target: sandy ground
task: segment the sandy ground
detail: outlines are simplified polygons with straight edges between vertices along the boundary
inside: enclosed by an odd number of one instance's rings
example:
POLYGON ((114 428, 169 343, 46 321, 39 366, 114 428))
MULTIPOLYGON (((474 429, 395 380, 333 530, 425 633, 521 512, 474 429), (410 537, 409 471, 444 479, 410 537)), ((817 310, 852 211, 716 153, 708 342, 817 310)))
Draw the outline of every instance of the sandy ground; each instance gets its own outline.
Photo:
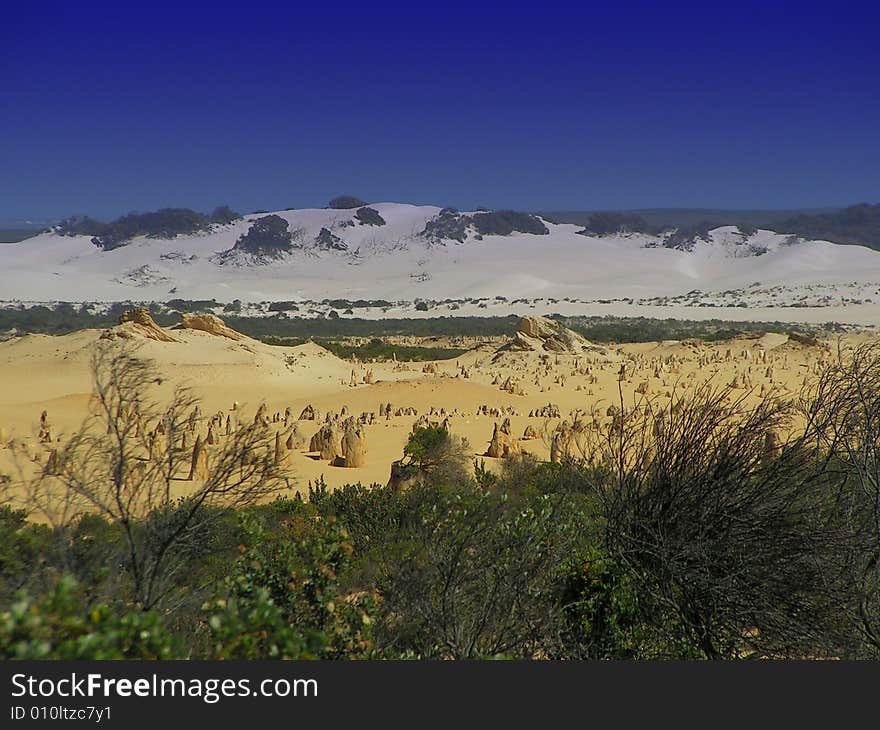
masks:
MULTIPOLYGON (((453 432, 468 439, 474 457, 485 453, 495 425, 510 413, 513 434, 517 439, 529 425, 542 434, 560 421, 528 414, 551 403, 567 418, 573 410, 597 411, 604 419, 608 406, 618 402, 618 372, 625 361, 627 374, 622 384, 624 400, 629 406, 644 397, 637 389, 663 403, 675 387, 687 387, 710 378, 719 385, 737 381, 745 389, 777 388, 793 395, 837 343, 830 338, 810 347, 773 334, 713 344, 695 341, 634 344, 575 354, 558 354, 541 351, 498 351, 501 341, 487 342, 457 359, 432 363, 361 363, 344 361, 312 343, 290 348, 268 346, 248 338, 235 340, 201 331, 167 330, 177 341, 164 343, 138 337, 141 355, 154 360, 164 379, 160 389, 166 397, 176 383, 189 385, 201 400, 204 414, 222 413, 249 420, 263 402, 271 415, 290 409, 295 419, 308 404, 323 412, 377 413, 381 404, 391 403, 394 410, 408 408, 441 422, 447 414, 453 432), (507 411, 496 415, 479 415, 482 406, 507 411)), ((64 336, 29 335, 0 344, 0 471, 10 468, 13 451, 8 445, 12 439, 39 464, 83 421, 91 391, 90 357, 102 331, 87 330, 64 336), (54 443, 38 443, 40 414, 46 410, 54 443)), ((392 460, 399 459, 417 416, 401 414, 366 425, 367 464, 359 468, 336 467, 300 449, 287 454, 299 490, 321 476, 331 488, 347 483, 387 483, 392 460)), ((550 452, 545 438, 518 441, 522 449, 546 460, 550 452)), ((302 420, 300 427, 310 437, 321 424, 302 420)), ((871 335, 846 335, 846 345, 871 335)), ((497 470, 501 460, 486 458, 487 466, 497 470)))

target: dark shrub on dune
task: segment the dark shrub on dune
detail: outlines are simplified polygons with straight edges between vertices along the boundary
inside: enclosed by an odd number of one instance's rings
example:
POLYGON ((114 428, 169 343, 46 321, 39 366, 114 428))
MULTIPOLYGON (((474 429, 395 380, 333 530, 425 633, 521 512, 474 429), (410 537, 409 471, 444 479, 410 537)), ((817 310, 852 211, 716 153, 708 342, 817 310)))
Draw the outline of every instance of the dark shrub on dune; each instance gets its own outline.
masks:
POLYGON ((256 220, 246 234, 242 235, 235 244, 235 249, 258 255, 278 255, 288 252, 292 249, 292 235, 289 230, 287 221, 279 216, 275 215, 269 215, 256 220))
POLYGON ((333 198, 329 203, 329 208, 333 209, 342 210, 360 208, 368 204, 355 196, 345 195, 344 195, 333 198))

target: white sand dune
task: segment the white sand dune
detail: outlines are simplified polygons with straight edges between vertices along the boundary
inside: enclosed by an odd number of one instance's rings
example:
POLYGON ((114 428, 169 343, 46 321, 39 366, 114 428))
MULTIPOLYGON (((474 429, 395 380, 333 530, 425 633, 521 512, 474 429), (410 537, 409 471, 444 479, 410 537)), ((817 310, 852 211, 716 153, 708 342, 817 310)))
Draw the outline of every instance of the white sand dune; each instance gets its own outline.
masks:
POLYGON ((278 211, 296 233, 301 246, 277 261, 260 265, 223 262, 216 255, 229 250, 259 215, 253 215, 205 234, 164 239, 138 238, 115 250, 102 251, 85 236, 64 237, 49 233, 0 248, 0 301, 162 301, 172 298, 260 301, 338 298, 407 301, 473 297, 572 298, 586 305, 605 299, 676 298, 696 289, 708 295, 718 307, 729 304, 717 293, 742 289, 746 307, 792 305, 816 290, 830 292, 828 302, 806 302, 804 306, 847 305, 846 292, 864 299, 880 288, 880 253, 867 248, 812 241, 786 246, 786 236, 763 230, 745 238, 733 227, 716 228, 708 242, 699 241, 691 252, 665 248, 656 239, 646 235, 591 237, 576 234, 579 226, 547 224, 550 235, 469 236, 464 242, 431 243, 421 235, 426 222, 438 214, 437 207, 384 203, 372 205, 387 222, 382 226, 357 225, 352 211, 318 209, 278 211), (344 241, 347 250, 318 250, 313 242, 323 227, 344 241), (764 301, 746 289, 756 286, 777 292, 776 299, 764 301))

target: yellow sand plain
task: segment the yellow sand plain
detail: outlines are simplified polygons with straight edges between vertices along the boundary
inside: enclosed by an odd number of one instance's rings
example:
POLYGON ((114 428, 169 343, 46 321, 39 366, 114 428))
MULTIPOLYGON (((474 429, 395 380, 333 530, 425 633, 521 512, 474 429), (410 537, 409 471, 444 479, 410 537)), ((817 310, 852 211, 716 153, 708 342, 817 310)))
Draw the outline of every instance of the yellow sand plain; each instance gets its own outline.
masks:
MULTIPOLYGON (((392 461, 399 458, 418 414, 438 422, 447 418, 452 431, 468 439, 474 456, 485 454, 496 423, 509 416, 514 438, 518 439, 530 424, 538 434, 547 434, 560 419, 530 414, 552 403, 564 419, 577 409, 606 417, 607 406, 618 403, 619 372, 624 365, 623 398, 628 407, 647 396, 663 403, 672 391, 710 380, 720 385, 732 383, 755 394, 772 387, 794 396, 821 361, 842 344, 849 347, 869 335, 848 335, 841 342, 830 337, 815 344, 802 344, 783 335, 770 334, 716 343, 673 341, 594 348, 581 346, 577 352, 546 351, 540 338, 521 338, 511 350, 511 338, 488 339, 458 359, 425 363, 365 363, 344 361, 312 342, 296 347, 270 346, 243 336, 232 337, 195 329, 164 329, 173 341, 161 342, 129 323, 113 329, 138 345, 141 356, 153 360, 162 374, 161 395, 169 396, 175 384, 188 384, 201 400, 205 415, 220 413, 239 419, 250 419, 263 402, 270 417, 290 409, 294 420, 308 404, 326 414, 347 408, 349 415, 376 414, 366 427, 366 466, 353 468, 332 465, 301 449, 286 455, 299 490, 322 475, 330 488, 347 483, 387 483, 392 461), (390 403, 394 414, 405 409, 409 415, 379 416, 380 404, 390 403)), ((105 330, 86 330, 63 336, 30 335, 0 343, 0 472, 10 468, 14 443, 38 465, 84 419, 91 390, 90 357, 105 330), (38 442, 40 414, 47 411, 53 443, 38 442)), ((521 450, 549 459, 547 438, 519 440, 521 450)), ((301 421, 299 428, 308 438, 321 426, 319 421, 301 421)), ((500 460, 486 458, 488 468, 498 468, 500 460)), ((272 425, 283 432, 282 423, 272 425)))

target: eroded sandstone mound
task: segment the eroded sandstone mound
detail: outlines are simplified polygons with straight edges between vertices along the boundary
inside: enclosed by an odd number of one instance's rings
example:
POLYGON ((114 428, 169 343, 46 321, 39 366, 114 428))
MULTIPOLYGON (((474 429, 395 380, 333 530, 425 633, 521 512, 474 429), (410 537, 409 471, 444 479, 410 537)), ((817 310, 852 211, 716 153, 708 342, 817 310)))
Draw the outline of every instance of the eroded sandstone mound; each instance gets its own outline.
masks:
POLYGON ((309 451, 319 453, 322 461, 333 461, 338 457, 342 456, 340 443, 341 438, 335 423, 331 421, 324 424, 312 437, 309 446, 309 451))
POLYGON ((500 427, 496 421, 495 423, 492 438, 488 449, 485 455, 494 458, 505 458, 520 453, 520 447, 518 441, 512 436, 510 419, 506 418, 500 427))
POLYGON ((352 424, 346 430, 343 436, 341 444, 341 448, 344 459, 344 465, 349 468, 356 468, 365 466, 367 449, 366 444, 366 431, 362 424, 352 424))
POLYGON ((124 339, 134 339, 139 337, 161 342, 177 342, 177 340, 155 322, 150 314, 149 309, 145 307, 125 311, 119 318, 117 326, 110 329, 102 334, 102 339, 109 339, 117 337, 124 339))
POLYGON ((579 354, 586 352, 604 352, 605 348, 594 345, 581 335, 566 328, 560 322, 544 317, 538 317, 526 316, 521 319, 515 333, 511 349, 530 350, 539 350, 551 352, 579 354))
POLYGON ((305 448, 310 441, 300 429, 298 422, 293 422, 286 433, 285 447, 289 450, 296 450, 305 448))
POLYGON ((245 336, 227 326, 222 319, 212 314, 191 314, 183 313, 181 323, 177 326, 181 329, 186 329, 202 331, 212 335, 225 337, 230 339, 239 341, 245 339, 245 336))

